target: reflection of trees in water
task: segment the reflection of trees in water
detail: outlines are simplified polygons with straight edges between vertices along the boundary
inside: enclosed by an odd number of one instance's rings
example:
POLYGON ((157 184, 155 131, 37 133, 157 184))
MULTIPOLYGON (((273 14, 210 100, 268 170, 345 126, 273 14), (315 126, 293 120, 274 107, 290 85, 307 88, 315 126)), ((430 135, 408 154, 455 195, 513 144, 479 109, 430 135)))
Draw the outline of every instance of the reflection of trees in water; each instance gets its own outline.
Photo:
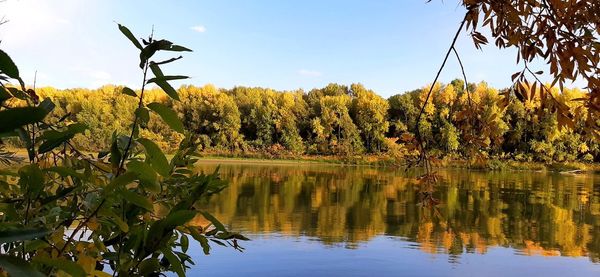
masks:
MULTIPOLYGON (((324 244, 345 244, 348 248, 379 235, 389 235, 416 242, 421 250, 432 253, 449 253, 452 259, 458 259, 461 253, 485 253, 490 246, 514 247, 522 255, 551 255, 588 256, 595 261, 600 261, 600 176, 569 177, 534 173, 490 173, 459 171, 440 171, 440 185, 433 194, 442 202, 434 209, 419 207, 419 188, 412 178, 396 171, 357 167, 292 166, 227 165, 220 168, 221 176, 231 182, 228 188, 205 204, 218 217, 235 229, 259 233, 276 232, 296 236, 305 235, 319 238, 324 244)), ((199 170, 211 170, 214 165, 203 165, 199 170)))

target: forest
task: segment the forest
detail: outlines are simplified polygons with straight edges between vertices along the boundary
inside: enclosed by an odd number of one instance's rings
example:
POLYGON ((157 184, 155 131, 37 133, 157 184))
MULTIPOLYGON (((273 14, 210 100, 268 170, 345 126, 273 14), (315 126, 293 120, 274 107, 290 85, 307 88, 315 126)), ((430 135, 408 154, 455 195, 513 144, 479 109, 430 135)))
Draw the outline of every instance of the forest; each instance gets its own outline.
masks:
MULTIPOLYGON (((419 111, 424 102, 429 86, 384 98, 361 84, 342 85, 333 83, 325 87, 309 90, 281 91, 257 87, 235 87, 231 89, 221 89, 211 85, 200 87, 185 84, 178 89, 181 101, 173 101, 158 88, 147 90, 145 102, 162 102, 177 112, 185 128, 201 137, 201 152, 215 155, 273 157, 296 157, 304 155, 332 156, 343 160, 358 156, 379 156, 402 160, 416 151, 408 142, 414 136, 419 111)), ((436 83, 430 100, 425 107, 419 126, 425 144, 430 154, 437 158, 458 159, 472 156, 474 150, 482 157, 527 162, 531 161, 548 163, 577 161, 588 162, 600 161, 600 147, 584 129, 588 109, 578 100, 586 94, 584 90, 564 88, 561 94, 557 88, 552 88, 555 99, 542 99, 532 92, 530 98, 525 99, 508 90, 510 99, 503 105, 503 96, 508 91, 493 88, 484 82, 469 85, 470 97, 465 91, 464 81, 457 79, 447 84, 436 83), (566 104, 576 115, 572 128, 562 128, 559 118, 549 102, 556 100, 566 104), (465 116, 465 112, 475 112, 477 116, 465 116), (476 149, 470 141, 478 141, 476 149)), ((85 122, 90 128, 74 138, 73 143, 82 150, 93 152, 109 150, 113 132, 124 133, 128 128, 137 104, 137 99, 123 93, 123 86, 106 85, 97 89, 70 89, 60 90, 50 87, 38 88, 36 92, 40 98, 50 98, 57 106, 48 121, 85 122)), ((184 136, 172 130, 156 115, 151 114, 146 128, 140 129, 140 136, 153 140, 166 152, 173 152, 184 136)), ((524 85, 529 91, 537 88, 524 85)))

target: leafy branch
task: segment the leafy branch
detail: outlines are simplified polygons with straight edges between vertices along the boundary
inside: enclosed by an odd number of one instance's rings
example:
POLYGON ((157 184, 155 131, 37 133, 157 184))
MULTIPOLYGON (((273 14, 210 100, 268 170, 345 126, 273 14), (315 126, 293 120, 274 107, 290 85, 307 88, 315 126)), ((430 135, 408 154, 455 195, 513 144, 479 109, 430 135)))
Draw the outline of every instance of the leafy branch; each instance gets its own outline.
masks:
MULTIPOLYGON (((68 113, 55 123, 45 122, 45 118, 56 107, 50 98, 40 100, 34 88, 26 88, 12 59, 0 49, 0 121, 9 123, 0 125, 0 137, 15 137, 21 140, 29 155, 29 164, 21 167, 17 172, 0 172, 3 183, 10 183, 7 190, 0 191, 4 201, 0 208, 7 224, 0 226, 0 243, 5 251, 0 257, 0 267, 11 275, 21 272, 31 276, 39 276, 41 272, 52 274, 62 271, 74 276, 97 275, 107 264, 115 275, 154 275, 171 270, 181 276, 193 261, 186 253, 189 235, 199 242, 208 255, 210 248, 209 241, 226 246, 225 242, 239 250, 238 240, 247 240, 244 236, 228 231, 215 217, 196 208, 197 201, 220 191, 227 186, 215 173, 211 175, 198 174, 193 171, 197 146, 197 135, 186 133, 178 116, 169 106, 156 102, 145 104, 144 99, 147 84, 155 83, 174 101, 179 101, 178 93, 168 82, 188 78, 180 75, 165 75, 158 66, 180 60, 181 56, 158 62, 152 62, 153 55, 159 51, 186 52, 191 50, 164 40, 155 40, 152 33, 147 40, 137 40, 128 28, 119 24, 119 29, 140 51, 140 62, 144 77, 140 94, 126 87, 121 90, 124 97, 136 97, 137 103, 130 131, 127 136, 114 133, 110 150, 99 153, 97 159, 92 159, 75 148, 71 140, 88 129, 82 122, 67 124, 68 113), (152 111, 175 131, 184 135, 178 150, 170 162, 155 142, 139 136, 140 130, 146 127, 152 111), (205 217, 213 225, 198 229, 188 224, 197 214, 205 217), (10 79, 18 81, 20 87, 7 86, 10 79), (25 102, 25 108, 6 101, 25 102), (29 235, 24 236, 17 233, 30 229, 29 235), (62 158, 62 166, 57 163, 57 157, 62 158), (155 77, 149 78, 149 69, 155 77)), ((0 151, 0 162, 12 159, 12 154, 0 151)))

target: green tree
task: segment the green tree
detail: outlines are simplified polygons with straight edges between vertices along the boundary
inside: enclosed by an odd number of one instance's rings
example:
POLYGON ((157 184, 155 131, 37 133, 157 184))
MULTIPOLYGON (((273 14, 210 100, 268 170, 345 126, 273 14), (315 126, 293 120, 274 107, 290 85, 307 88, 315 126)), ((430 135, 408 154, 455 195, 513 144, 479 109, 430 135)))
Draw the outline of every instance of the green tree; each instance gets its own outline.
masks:
POLYGON ((389 126, 387 119, 387 114, 389 107, 389 105, 387 101, 374 93, 373 91, 365 89, 363 85, 359 84, 352 84, 351 89, 354 96, 352 104, 351 113, 355 123, 358 128, 359 129, 367 150, 372 153, 380 151, 385 139, 385 134, 388 130, 389 126))
POLYGON ((241 124, 240 113, 232 97, 211 85, 207 85, 200 88, 189 86, 183 86, 179 89, 181 101, 173 103, 174 108, 183 118, 183 122, 186 129, 197 134, 202 134, 210 137, 210 146, 224 149, 235 150, 241 147, 242 138, 239 132, 241 124))
POLYGON ((418 91, 412 91, 402 94, 394 95, 388 99, 389 107, 389 118, 390 126, 389 135, 393 137, 398 137, 404 133, 409 131, 413 132, 415 125, 417 116, 419 112, 415 104, 418 91))
POLYGON ((306 124, 303 121, 307 118, 308 112, 306 104, 304 101, 302 91, 296 92, 283 92, 278 95, 276 104, 278 108, 275 117, 275 130, 277 134, 277 141, 289 150, 295 153, 300 153, 304 152, 305 146, 301 133, 302 125, 306 124))
POLYGON ((321 149, 326 148, 332 153, 338 153, 343 155, 352 154, 357 154, 363 152, 363 145, 357 128, 350 116, 349 111, 349 107, 352 101, 350 96, 344 94, 335 96, 325 96, 320 99, 318 109, 322 113, 317 118, 313 119, 313 131, 317 136, 317 143, 326 141, 327 145, 320 146, 321 149))

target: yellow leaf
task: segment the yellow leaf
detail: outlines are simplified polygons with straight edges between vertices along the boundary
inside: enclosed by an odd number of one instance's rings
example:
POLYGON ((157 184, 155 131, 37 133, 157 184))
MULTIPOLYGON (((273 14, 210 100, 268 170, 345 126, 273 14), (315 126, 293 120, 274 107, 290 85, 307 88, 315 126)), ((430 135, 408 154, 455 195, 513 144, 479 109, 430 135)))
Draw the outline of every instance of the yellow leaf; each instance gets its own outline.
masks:
POLYGON ((77 263, 82 266, 82 268, 87 272, 85 273, 90 273, 93 271, 94 271, 96 264, 96 259, 92 257, 85 255, 79 255, 77 259, 77 263))
POLYGON ((107 273, 102 271, 94 270, 92 273, 93 276, 100 277, 111 277, 113 276, 107 273))
POLYGON ((94 218, 90 219, 87 224, 87 226, 90 230, 94 231, 98 229, 99 225, 98 221, 97 220, 95 216, 94 218))

